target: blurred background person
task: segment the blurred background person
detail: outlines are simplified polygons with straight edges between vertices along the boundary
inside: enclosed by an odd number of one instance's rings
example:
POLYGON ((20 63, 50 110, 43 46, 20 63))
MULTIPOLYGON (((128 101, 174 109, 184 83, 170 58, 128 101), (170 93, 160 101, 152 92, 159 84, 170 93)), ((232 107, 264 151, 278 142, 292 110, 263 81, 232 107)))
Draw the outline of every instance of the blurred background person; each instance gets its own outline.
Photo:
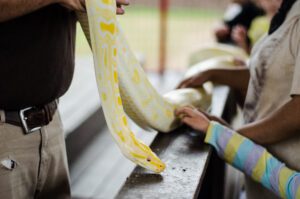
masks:
POLYGON ((233 28, 232 35, 231 37, 236 44, 240 47, 242 48, 249 54, 253 45, 265 34, 268 32, 270 25, 271 20, 278 10, 282 2, 282 0, 257 0, 257 4, 264 10, 265 14, 266 15, 256 17, 252 22, 249 29, 242 25, 238 25, 233 28), (250 42, 248 42, 248 37, 250 40, 250 42))
POLYGON ((256 6, 256 4, 249 0, 232 0, 225 13, 223 22, 216 27, 214 31, 215 37, 217 41, 221 43, 232 44, 236 44, 234 40, 232 38, 232 34, 231 34, 234 27, 238 25, 241 25, 247 29, 249 28, 251 23, 253 19, 264 14, 262 10, 256 6))

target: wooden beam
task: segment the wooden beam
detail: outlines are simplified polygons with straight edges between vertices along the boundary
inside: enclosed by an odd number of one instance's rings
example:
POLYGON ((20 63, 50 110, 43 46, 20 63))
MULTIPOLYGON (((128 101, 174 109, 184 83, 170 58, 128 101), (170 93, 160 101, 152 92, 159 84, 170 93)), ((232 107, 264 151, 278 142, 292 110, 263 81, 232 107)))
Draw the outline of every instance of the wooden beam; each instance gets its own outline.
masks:
POLYGON ((166 62, 167 50, 167 26, 168 16, 169 0, 160 0, 160 36, 159 53, 159 72, 162 76, 164 74, 166 62))

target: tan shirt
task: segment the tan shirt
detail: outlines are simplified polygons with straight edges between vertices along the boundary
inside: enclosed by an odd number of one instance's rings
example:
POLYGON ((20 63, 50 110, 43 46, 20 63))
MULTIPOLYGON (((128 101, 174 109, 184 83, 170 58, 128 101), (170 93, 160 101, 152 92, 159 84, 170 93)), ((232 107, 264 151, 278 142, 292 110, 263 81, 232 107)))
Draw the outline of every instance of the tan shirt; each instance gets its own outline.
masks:
MULTIPOLYGON (((281 27, 272 34, 264 37, 254 46, 251 56, 250 65, 250 71, 251 77, 245 104, 244 109, 244 116, 246 123, 257 121, 273 113, 290 100, 292 95, 300 95, 300 0, 298 0, 293 6, 281 27)), ((300 135, 268 147, 268 150, 285 163, 292 168, 300 171, 300 135)), ((259 185, 247 180, 246 186, 248 199, 254 199, 264 198, 262 199, 274 198, 274 195, 264 189, 259 185)))

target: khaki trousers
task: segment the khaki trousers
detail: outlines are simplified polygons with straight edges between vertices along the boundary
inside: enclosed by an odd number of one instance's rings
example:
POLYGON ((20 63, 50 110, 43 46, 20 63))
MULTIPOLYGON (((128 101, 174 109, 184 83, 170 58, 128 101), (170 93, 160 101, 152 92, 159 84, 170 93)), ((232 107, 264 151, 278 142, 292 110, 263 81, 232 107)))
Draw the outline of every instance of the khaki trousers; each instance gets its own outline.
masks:
POLYGON ((70 188, 68 166, 67 162, 64 137, 60 118, 58 113, 56 113, 51 123, 40 130, 27 135, 25 135, 20 127, 14 126, 0 121, 0 199, 21 199, 42 198, 61 199, 70 198, 70 188))

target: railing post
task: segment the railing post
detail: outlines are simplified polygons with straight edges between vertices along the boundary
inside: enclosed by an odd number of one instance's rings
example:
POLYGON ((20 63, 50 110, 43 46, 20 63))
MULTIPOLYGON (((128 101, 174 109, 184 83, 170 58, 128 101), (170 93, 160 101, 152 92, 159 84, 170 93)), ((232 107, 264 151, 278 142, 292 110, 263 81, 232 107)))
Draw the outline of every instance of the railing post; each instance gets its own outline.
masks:
POLYGON ((160 45, 159 45, 160 47, 158 53, 159 51, 159 72, 162 76, 164 74, 166 61, 167 49, 167 26, 169 2, 169 0, 160 0, 160 45))

